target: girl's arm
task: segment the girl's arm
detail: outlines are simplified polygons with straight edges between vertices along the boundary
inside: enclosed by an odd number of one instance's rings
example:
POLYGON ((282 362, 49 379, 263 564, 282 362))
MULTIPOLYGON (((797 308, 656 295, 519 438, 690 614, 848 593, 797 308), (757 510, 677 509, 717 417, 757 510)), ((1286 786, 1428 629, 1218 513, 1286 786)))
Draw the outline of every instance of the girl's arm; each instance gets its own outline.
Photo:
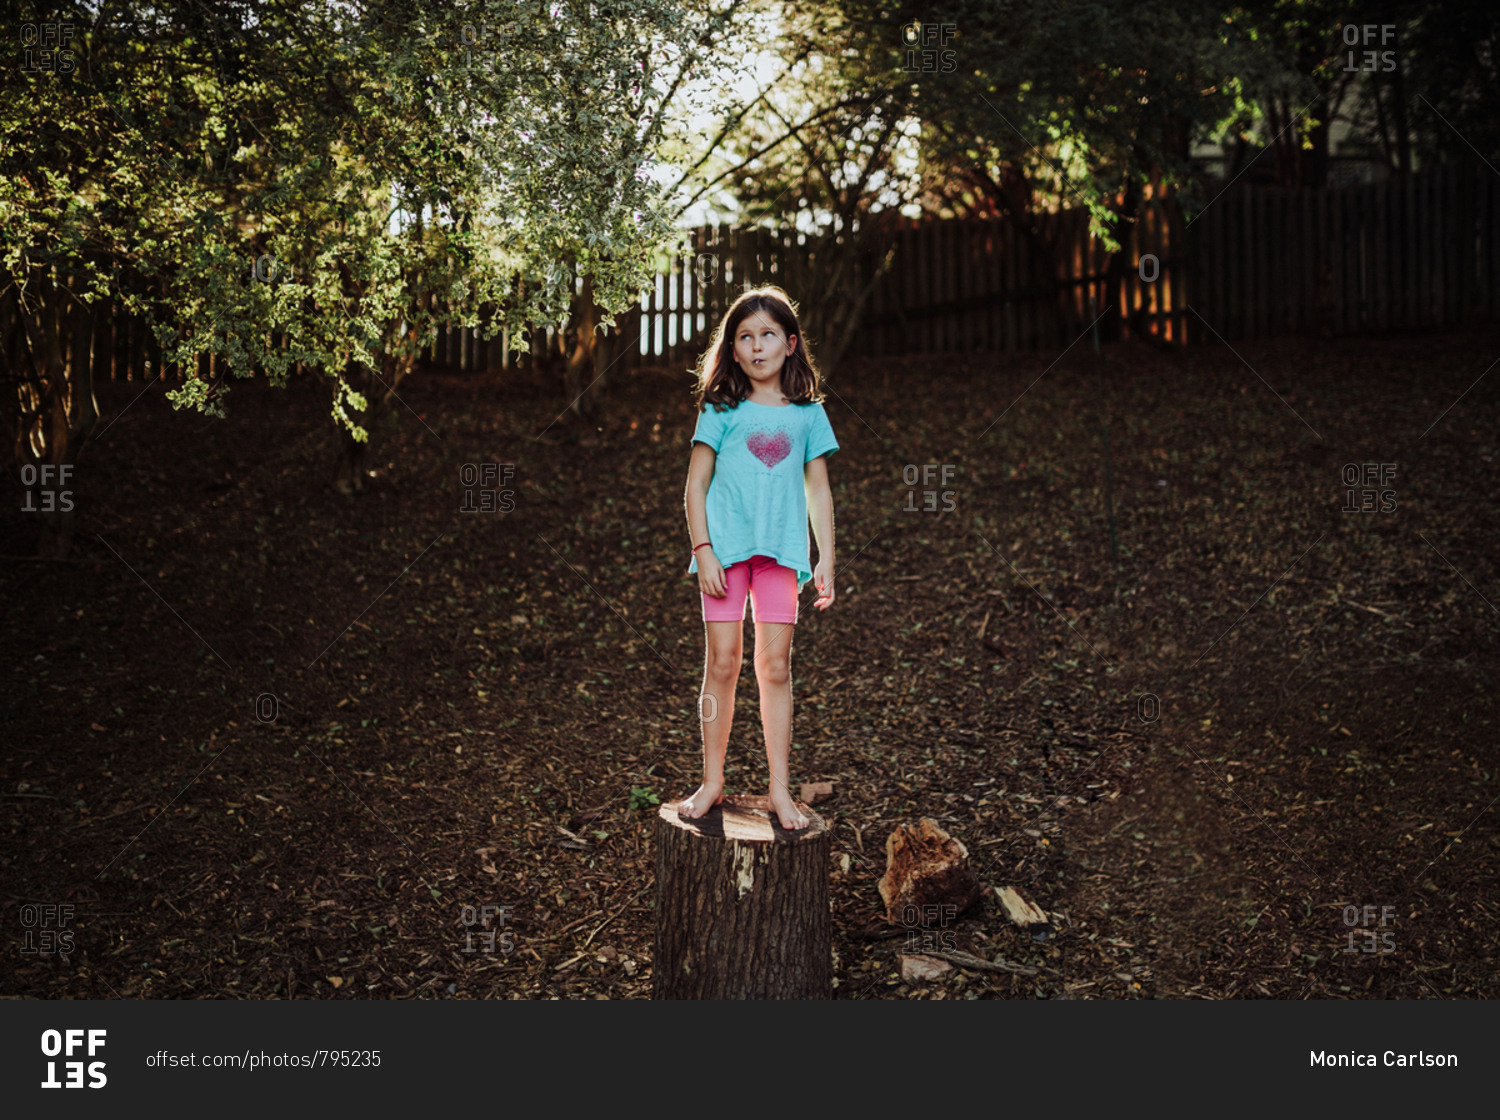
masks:
MULTIPOLYGON (((706 498, 715 471, 716 453, 706 444, 696 441, 693 445, 685 494, 685 506, 690 539, 689 548, 709 540, 706 513, 706 498)), ((711 547, 699 553, 712 551, 711 547)))
POLYGON ((820 563, 826 559, 832 565, 834 554, 833 505, 827 472, 825 456, 819 456, 806 463, 804 475, 808 512, 818 549, 820 563))

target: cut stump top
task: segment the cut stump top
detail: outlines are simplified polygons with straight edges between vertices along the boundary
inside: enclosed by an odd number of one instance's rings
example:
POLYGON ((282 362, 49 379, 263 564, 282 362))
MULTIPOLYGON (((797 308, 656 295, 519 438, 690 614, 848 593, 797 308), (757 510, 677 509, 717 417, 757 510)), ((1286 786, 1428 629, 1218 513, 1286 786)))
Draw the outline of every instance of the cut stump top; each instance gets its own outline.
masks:
POLYGON ((810 818, 811 823, 806 829, 790 830, 784 829, 765 795, 725 795, 721 803, 713 807, 700 819, 688 819, 678 812, 683 801, 670 802, 659 806, 659 819, 686 832, 705 837, 753 842, 785 842, 794 843, 817 839, 829 831, 825 820, 800 800, 793 800, 799 809, 810 818))

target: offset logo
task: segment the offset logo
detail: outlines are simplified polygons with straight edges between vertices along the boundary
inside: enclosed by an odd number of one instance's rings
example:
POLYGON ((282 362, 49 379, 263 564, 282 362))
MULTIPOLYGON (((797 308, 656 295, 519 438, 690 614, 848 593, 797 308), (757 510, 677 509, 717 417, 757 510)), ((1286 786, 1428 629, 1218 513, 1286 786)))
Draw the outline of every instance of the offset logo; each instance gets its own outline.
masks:
POLYGON ((508 513, 515 510, 515 491, 507 487, 514 472, 514 463, 481 462, 477 463, 463 463, 460 469, 460 479, 464 490, 459 513, 497 512, 508 513), (477 493, 479 503, 474 502, 477 493))
MULTIPOLYGON (((84 1050, 86 1037, 87 1056, 93 1058, 106 1043, 107 1030, 103 1029, 67 1029, 63 1031, 48 1029, 41 1033, 41 1053, 49 1059, 55 1059, 62 1056, 70 1059, 84 1050)), ((66 1081, 59 1081, 57 1074, 58 1060, 47 1061, 47 1079, 40 1083, 42 1088, 53 1089, 103 1088, 107 1084, 106 1063, 101 1060, 90 1062, 85 1070, 85 1062, 80 1058, 61 1062, 66 1081), (89 1079, 85 1085, 85 1072, 89 1079)))

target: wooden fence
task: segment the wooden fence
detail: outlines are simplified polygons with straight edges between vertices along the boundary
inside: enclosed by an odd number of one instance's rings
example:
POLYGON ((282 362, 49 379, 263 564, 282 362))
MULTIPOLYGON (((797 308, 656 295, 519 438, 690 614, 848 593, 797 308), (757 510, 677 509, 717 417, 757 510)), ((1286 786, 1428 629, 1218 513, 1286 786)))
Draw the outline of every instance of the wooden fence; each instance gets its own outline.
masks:
MULTIPOLYGON (((1231 186, 1191 219, 1164 203, 1146 203, 1122 243, 1123 267, 1110 277, 1108 258, 1080 209, 1040 215, 1031 238, 1004 221, 903 221, 897 229, 894 264, 872 293, 852 350, 856 354, 1047 349, 1069 346, 1108 307, 1118 318, 1115 337, 1148 335, 1177 344, 1265 338, 1303 331, 1353 334, 1461 323, 1500 316, 1500 175, 1479 162, 1439 165, 1407 179, 1318 191, 1231 186)), ((644 363, 690 363, 725 306, 722 292, 786 276, 785 253, 807 251, 806 237, 777 231, 732 231, 723 228, 695 230, 692 250, 674 257, 642 305, 644 363), (710 275, 701 300, 694 294, 694 261, 722 267, 728 276, 710 275)))
MULTIPOLYGON (((1500 315, 1500 176, 1479 161, 1439 165, 1404 179, 1311 192, 1232 185, 1189 220, 1164 202, 1145 203, 1122 244, 1122 264, 1111 277, 1104 247, 1088 233, 1086 212, 1078 210, 1041 214, 1032 236, 1023 236, 1006 221, 901 221, 897 226, 894 264, 872 292, 851 352, 861 354, 1058 349, 1073 343, 1107 307, 1118 319, 1111 337, 1150 336, 1181 344, 1266 338, 1301 332, 1356 334, 1465 323, 1500 315)), ((746 285, 782 282, 795 272, 788 255, 816 251, 805 234, 767 229, 736 230, 720 226, 695 229, 687 250, 673 254, 638 308, 621 318, 623 354, 617 364, 691 365, 732 296, 746 285)))
POLYGON ((1321 191, 1299 191, 1263 188, 1228 191, 1195 219, 1188 228, 1192 267, 1188 302, 1226 340, 1270 337, 1306 330, 1353 334, 1471 322, 1500 314, 1500 176, 1483 163, 1439 164, 1407 179, 1321 191))
MULTIPOLYGON (((851 347, 852 354, 1059 349, 1071 345, 1106 308, 1118 316, 1109 337, 1153 336, 1177 344, 1264 338, 1302 331, 1352 334, 1470 322, 1500 314, 1500 175, 1475 162, 1439 165, 1402 180, 1317 191, 1292 191, 1233 184, 1190 220, 1163 202, 1147 202, 1127 236, 1114 274, 1081 209, 1042 214, 1028 236, 1004 221, 897 221, 891 225, 894 265, 873 288, 851 347)), ((698 227, 620 322, 609 343, 615 373, 640 365, 690 367, 730 302, 747 284, 778 283, 803 300, 795 281, 807 276, 806 259, 828 249, 796 230, 734 229, 722 225, 698 227)), ((159 349, 141 323, 106 310, 92 318, 97 378, 146 379, 146 362, 159 369, 159 349)), ((518 362, 501 337, 485 342, 477 329, 446 328, 425 356, 436 365, 461 370, 508 369, 518 362)), ((536 330, 527 341, 530 355, 561 354, 563 341, 556 330, 536 330)), ((4 322, 0 334, 14 363, 20 357, 18 323, 4 322)), ((87 344, 87 334, 72 333, 69 344, 87 344)), ((868 280, 875 252, 861 262, 868 280)), ((204 360, 199 373, 212 377, 212 364, 204 360)))

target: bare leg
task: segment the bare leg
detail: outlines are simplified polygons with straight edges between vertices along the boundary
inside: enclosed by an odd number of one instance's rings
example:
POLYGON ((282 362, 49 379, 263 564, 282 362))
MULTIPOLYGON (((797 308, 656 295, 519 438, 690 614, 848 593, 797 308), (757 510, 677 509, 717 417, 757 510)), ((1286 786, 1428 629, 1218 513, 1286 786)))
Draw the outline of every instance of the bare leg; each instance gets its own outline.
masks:
POLYGON ((760 691, 761 711, 770 776, 768 798, 783 827, 790 830, 807 828, 812 822, 794 803, 789 787, 789 764, 793 707, 790 668, 790 650, 795 624, 756 621, 755 668, 760 691))
POLYGON ((741 670, 743 650, 743 626, 741 622, 706 622, 706 657, 703 691, 699 701, 704 763, 702 784, 692 796, 681 803, 679 813, 690 818, 700 818, 722 799, 724 780, 724 764, 731 727, 737 681, 741 670))

